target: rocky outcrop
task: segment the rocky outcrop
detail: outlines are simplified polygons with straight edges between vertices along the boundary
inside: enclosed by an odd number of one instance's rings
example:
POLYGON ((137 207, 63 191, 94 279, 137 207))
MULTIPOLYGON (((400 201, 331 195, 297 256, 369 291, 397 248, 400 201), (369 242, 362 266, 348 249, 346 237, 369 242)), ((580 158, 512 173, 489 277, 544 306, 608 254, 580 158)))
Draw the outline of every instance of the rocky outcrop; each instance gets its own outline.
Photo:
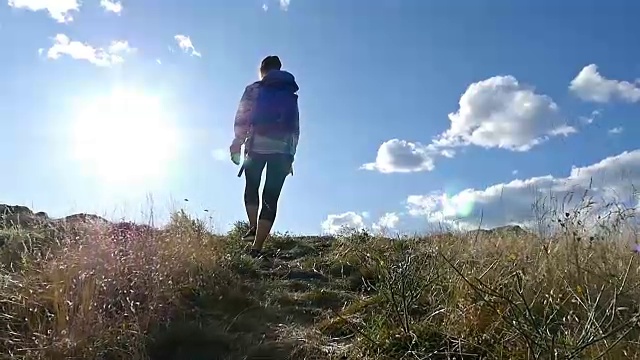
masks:
POLYGON ((0 263, 13 263, 19 260, 19 254, 27 246, 20 243, 27 239, 38 238, 37 242, 27 244, 32 246, 49 249, 56 246, 65 241, 83 241, 94 237, 120 244, 120 250, 128 251, 129 245, 154 238, 154 234, 157 230, 148 225, 143 225, 130 222, 112 222, 97 215, 82 213, 70 215, 63 218, 51 218, 44 212, 35 213, 29 208, 22 206, 6 205, 0 204, 0 244, 0 248, 9 252, 0 253, 0 263), (18 251, 14 255, 8 255, 12 251, 6 244, 13 244, 18 251), (7 256, 12 259, 7 260, 7 256), (13 231, 18 229, 22 231, 13 231))
POLYGON ((45 226, 70 225, 90 224, 97 225, 109 225, 109 221, 99 216, 91 214, 81 213, 70 215, 60 219, 52 218, 45 212, 42 211, 35 213, 32 210, 25 206, 16 205, 0 204, 0 228, 32 228, 45 226))
POLYGON ((472 235, 492 236, 496 235, 507 236, 520 236, 530 234, 530 232, 518 225, 505 225, 507 226, 502 226, 490 229, 483 229, 473 230, 468 233, 472 235))
POLYGON ((15 214, 20 214, 33 215, 33 212, 27 207, 18 205, 14 205, 0 204, 0 216, 15 214))
POLYGON ((34 227, 42 224, 42 219, 34 214, 28 207, 17 205, 0 204, 0 228, 17 227, 34 227))
POLYGON ((62 220, 68 223, 89 223, 100 224, 105 225, 110 223, 109 221, 99 216, 91 214, 81 213, 71 215, 67 216, 62 220))

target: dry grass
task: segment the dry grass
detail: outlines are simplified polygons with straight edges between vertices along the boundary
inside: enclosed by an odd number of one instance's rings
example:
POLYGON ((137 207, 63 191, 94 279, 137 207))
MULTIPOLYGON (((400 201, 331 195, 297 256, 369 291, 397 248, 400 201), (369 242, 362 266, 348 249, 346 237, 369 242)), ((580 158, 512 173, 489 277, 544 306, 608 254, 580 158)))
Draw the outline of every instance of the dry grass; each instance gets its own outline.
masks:
POLYGON ((436 240, 422 239, 401 242, 372 240, 365 246, 342 245, 358 254, 359 266, 373 272, 372 281, 367 281, 369 296, 338 313, 320 325, 329 337, 352 335, 357 339, 349 350, 352 358, 403 359, 446 358, 456 355, 460 358, 523 359, 605 359, 640 358, 639 302, 640 298, 640 261, 628 243, 612 241, 585 243, 562 238, 551 241, 501 237, 478 240, 463 236, 444 236, 436 240))
POLYGON ((276 261, 267 266, 243 256, 243 244, 229 236, 211 234, 202 223, 179 211, 166 228, 158 229, 122 224, 115 226, 83 226, 70 229, 4 229, 2 284, 0 292, 0 354, 13 359, 450 359, 640 359, 640 260, 633 250, 633 236, 618 223, 607 228, 607 237, 588 235, 578 215, 555 216, 553 236, 503 232, 445 234, 396 241, 359 232, 333 239, 296 238, 277 234, 267 246, 276 261))
MULTIPOLYGON (((166 344, 153 343, 153 337, 166 337, 165 333, 176 332, 168 325, 173 324, 184 329, 184 323, 188 323, 192 330, 202 327, 202 317, 219 308, 229 313, 215 314, 206 320, 211 324, 255 304, 243 291, 244 286, 236 275, 229 270, 225 239, 208 233, 202 223, 191 219, 183 213, 177 213, 167 229, 157 230, 125 223, 107 227, 88 224, 71 229, 60 229, 61 236, 47 253, 36 252, 29 246, 22 246, 23 251, 18 270, 5 265, 0 301, 0 349, 11 358, 38 359, 125 359, 141 359, 149 357, 155 349, 166 344)), ((15 235, 7 241, 8 249, 15 255, 17 244, 29 244, 31 240, 26 230, 4 230, 15 235)), ((222 339, 227 335, 224 330, 216 329, 222 339)), ((209 343, 209 351, 216 339, 206 339, 209 343)), ((229 340, 225 338, 221 346, 226 347, 229 340)), ((175 351, 165 347, 162 351, 175 351)))

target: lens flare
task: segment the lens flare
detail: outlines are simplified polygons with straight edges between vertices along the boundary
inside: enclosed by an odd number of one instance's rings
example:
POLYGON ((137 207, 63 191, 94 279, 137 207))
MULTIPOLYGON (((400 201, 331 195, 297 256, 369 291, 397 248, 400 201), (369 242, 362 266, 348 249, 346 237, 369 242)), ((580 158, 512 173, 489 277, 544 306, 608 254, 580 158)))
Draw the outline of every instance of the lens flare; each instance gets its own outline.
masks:
POLYGON ((464 218, 470 216, 474 208, 474 196, 470 191, 466 191, 466 190, 451 196, 446 193, 442 194, 440 201, 441 202, 442 210, 444 217, 448 218, 453 217, 459 217, 464 218))

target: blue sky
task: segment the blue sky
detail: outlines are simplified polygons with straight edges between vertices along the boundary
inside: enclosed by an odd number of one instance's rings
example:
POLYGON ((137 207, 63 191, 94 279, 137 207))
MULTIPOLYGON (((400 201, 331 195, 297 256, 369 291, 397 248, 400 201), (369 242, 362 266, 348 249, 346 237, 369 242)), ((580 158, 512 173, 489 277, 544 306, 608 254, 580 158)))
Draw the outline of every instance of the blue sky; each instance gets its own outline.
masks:
POLYGON ((542 195, 558 196, 587 187, 593 179, 597 198, 615 196, 632 206, 639 200, 629 184, 640 181, 640 151, 638 147, 640 104, 640 63, 638 3, 634 1, 423 1, 265 0, 203 1, 9 0, 0 6, 0 169, 0 202, 28 205, 57 217, 73 212, 95 212, 112 217, 148 214, 151 193, 154 211, 161 216, 173 206, 184 206, 197 215, 207 208, 221 231, 244 216, 242 199, 243 183, 227 156, 236 106, 245 86, 256 80, 258 63, 265 55, 276 54, 300 84, 301 137, 292 177, 287 180, 280 202, 276 230, 310 234, 335 231, 341 225, 414 231, 440 222, 470 226, 493 226, 531 221, 531 204, 542 195))

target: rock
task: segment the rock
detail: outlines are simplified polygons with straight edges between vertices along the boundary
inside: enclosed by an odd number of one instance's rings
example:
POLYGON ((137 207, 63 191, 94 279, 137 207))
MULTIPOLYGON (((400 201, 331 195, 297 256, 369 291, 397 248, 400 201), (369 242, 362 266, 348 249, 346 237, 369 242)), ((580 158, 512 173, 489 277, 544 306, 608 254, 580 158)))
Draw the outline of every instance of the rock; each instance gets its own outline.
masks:
POLYGON ((489 236, 492 235, 514 235, 519 236, 528 234, 529 232, 518 225, 505 225, 507 226, 502 226, 490 229, 483 229, 473 230, 468 233, 474 235, 476 234, 489 236))
POLYGON ((41 223, 40 220, 32 216, 24 214, 10 214, 12 215, 7 215, 2 218, 2 224, 5 228, 8 227, 31 228, 36 226, 41 223))
POLYGON ((326 281, 328 280, 325 275, 317 272, 310 271, 299 269, 301 270, 290 270, 286 275, 287 280, 297 280, 306 281, 313 280, 326 281))
POLYGON ((14 205, 0 204, 0 228, 17 227, 29 227, 37 225, 38 221, 34 216, 33 212, 29 208, 24 206, 14 205))
POLYGON ((79 214, 75 214, 67 216, 63 219, 65 222, 72 223, 92 223, 103 224, 105 225, 110 223, 109 221, 99 216, 91 214, 81 213, 77 213, 79 214))
POLYGON ((528 232, 527 231, 518 225, 505 225, 507 226, 503 226, 492 229, 493 232, 500 233, 509 233, 517 235, 525 234, 528 232))
POLYGON ((33 212, 27 207, 18 205, 14 205, 0 204, 0 217, 3 216, 19 214, 29 215, 33 215, 33 212))

